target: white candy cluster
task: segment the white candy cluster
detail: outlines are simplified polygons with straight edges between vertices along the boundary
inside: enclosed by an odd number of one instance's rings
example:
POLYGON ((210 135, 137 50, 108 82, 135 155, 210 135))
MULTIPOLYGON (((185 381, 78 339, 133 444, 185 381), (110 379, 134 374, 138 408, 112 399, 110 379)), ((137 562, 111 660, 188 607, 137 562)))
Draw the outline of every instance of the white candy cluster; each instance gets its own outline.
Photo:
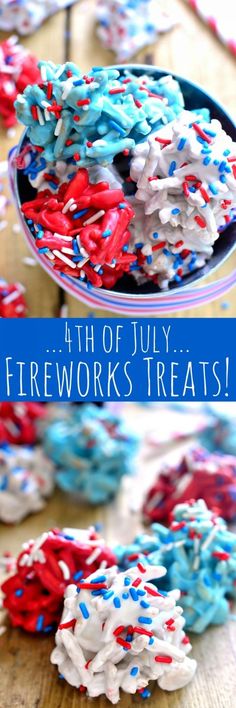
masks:
POLYGON ((124 61, 131 57, 143 47, 152 43, 156 40, 158 33, 162 33, 167 31, 173 26, 174 22, 167 13, 160 8, 158 0, 112 0, 98 0, 96 10, 97 22, 98 20, 97 34, 100 39, 106 48, 114 52, 118 61, 124 61))
POLYGON ((52 651, 51 662, 58 665, 60 674, 73 686, 85 690, 91 698, 104 694, 115 705, 120 699, 120 689, 134 695, 138 690, 145 698, 146 688, 150 680, 156 680, 161 688, 171 691, 185 686, 192 678, 196 669, 196 662, 185 655, 191 651, 191 645, 183 630, 184 621, 181 608, 175 604, 180 595, 178 589, 162 595, 150 581, 154 576, 156 580, 163 576, 167 570, 160 566, 155 567, 139 565, 119 574, 115 567, 103 571, 99 570, 80 583, 68 586, 65 597, 64 610, 59 628, 56 634, 56 648, 52 651))
POLYGON ((219 238, 219 231, 231 221, 233 210, 236 206, 236 145, 222 128, 220 122, 214 119, 209 123, 204 122, 202 118, 184 110, 180 117, 164 127, 147 141, 135 146, 131 163, 131 177, 137 184, 137 191, 132 205, 136 213, 136 217, 131 228, 133 235, 132 245, 142 243, 141 252, 145 258, 142 267, 144 272, 151 276, 157 275, 159 287, 167 287, 169 281, 181 279, 184 274, 201 266, 212 256, 214 242, 219 238))
POLYGON ((53 14, 57 11, 70 5, 77 0, 1 0, 0 17, 0 29, 6 31, 16 30, 19 35, 26 35, 32 32, 49 16, 53 14))
POLYGON ((44 455, 40 448, 31 449, 26 447, 20 447, 4 445, 0 450, 0 521, 7 523, 18 523, 29 514, 35 512, 40 511, 44 505, 44 499, 50 495, 53 489, 54 484, 53 475, 53 466, 44 455))

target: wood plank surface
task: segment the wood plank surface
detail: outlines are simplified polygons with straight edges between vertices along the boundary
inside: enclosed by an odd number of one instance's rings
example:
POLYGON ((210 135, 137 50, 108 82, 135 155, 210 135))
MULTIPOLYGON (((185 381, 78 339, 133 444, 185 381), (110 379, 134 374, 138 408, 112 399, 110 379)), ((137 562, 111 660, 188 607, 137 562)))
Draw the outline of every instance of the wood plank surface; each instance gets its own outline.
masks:
MULTIPOLYGON (((151 55, 153 63, 161 67, 184 75, 188 78, 199 83, 225 105, 228 111, 235 114, 235 92, 236 64, 235 60, 221 43, 182 0, 163 0, 163 6, 175 14, 178 24, 172 31, 160 37, 157 43, 137 54, 134 61, 145 62, 147 54, 151 55)), ((27 287, 28 316, 48 317, 57 315, 60 300, 58 287, 43 270, 39 265, 32 267, 22 261, 29 252, 21 233, 16 234, 11 230, 17 219, 13 206, 7 213, 8 226, 0 235, 1 240, 0 259, 0 276, 10 280, 19 280, 27 287)), ((86 70, 93 65, 114 63, 114 55, 102 47, 95 33, 94 14, 95 0, 81 0, 70 11, 70 34, 68 38, 68 50, 70 58, 86 70)), ((21 41, 40 58, 49 59, 59 62, 64 60, 65 48, 66 11, 61 11, 46 22, 33 36, 25 38, 21 41)), ((174 316, 236 317, 235 289, 219 299, 204 306, 181 312, 174 316)), ((69 316, 86 316, 90 309, 70 296, 65 295, 69 316)), ((0 159, 5 161, 9 148, 15 144, 21 132, 20 126, 16 132, 15 139, 7 139, 4 130, 0 131, 0 159)), ((229 273, 236 267, 235 253, 215 274, 207 278, 206 283, 229 273)), ((101 310, 96 310, 98 316, 113 316, 112 313, 105 313, 101 310)), ((0 34, 0 39, 7 35, 0 34)))
MULTIPOLYGON (((112 705, 103 696, 93 701, 87 698, 58 678, 56 667, 50 664, 50 654, 54 645, 53 637, 31 637, 18 630, 8 629, 0 638, 0 708, 92 708, 107 708, 112 705)), ((140 498, 140 491, 150 484, 161 458, 150 457, 143 451, 139 457, 136 470, 137 476, 126 480, 120 493, 114 502, 105 507, 92 507, 79 505, 71 498, 58 491, 42 512, 27 519, 18 527, 7 527, 0 524, 0 557, 6 549, 14 555, 19 552, 21 544, 29 538, 34 538, 48 528, 68 526, 84 528, 92 524, 101 523, 103 527, 102 533, 108 543, 129 542, 143 528, 139 511, 135 511, 135 501, 140 498)), ((203 636, 190 635, 193 647, 192 655, 198 662, 197 672, 193 680, 186 688, 170 693, 160 690, 157 686, 152 687, 152 696, 147 703, 148 708, 216 708, 235 708, 236 672, 236 622, 232 621, 226 625, 208 629, 203 636)), ((122 694, 119 704, 120 708, 129 708, 143 705, 139 697, 122 694)), ((173 444, 161 449, 161 455, 170 451, 171 456, 182 453, 186 446, 182 444, 173 444)), ((126 404, 129 417, 134 416, 136 411, 134 404, 126 404)), ((142 426, 147 426, 147 408, 142 426)), ((137 416, 136 423, 142 424, 137 416)))

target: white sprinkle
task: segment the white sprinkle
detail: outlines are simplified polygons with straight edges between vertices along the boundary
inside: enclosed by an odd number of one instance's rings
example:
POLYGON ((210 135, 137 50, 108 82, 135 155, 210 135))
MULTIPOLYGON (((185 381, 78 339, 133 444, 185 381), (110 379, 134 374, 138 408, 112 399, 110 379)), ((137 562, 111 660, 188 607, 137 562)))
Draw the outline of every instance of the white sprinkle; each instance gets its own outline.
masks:
POLYGON ((73 250, 73 249, 66 247, 62 247, 61 251, 63 251, 61 252, 69 255, 73 255, 74 256, 75 254, 73 250))
POLYGON ((9 139, 13 139, 15 137, 16 133, 16 132, 15 128, 9 128, 7 131, 7 136, 9 139))
POLYGON ((58 79, 63 73, 65 69, 65 64, 63 64, 63 66, 62 64, 54 75, 54 79, 58 79))
POLYGON ((47 67, 44 65, 42 65, 40 70, 41 72, 42 81, 45 82, 47 81, 47 67))
POLYGON ((77 204, 73 203, 69 208, 69 211, 72 212, 76 210, 77 208, 77 204))
MULTIPOLYGON (((87 258, 85 258, 78 263, 77 264, 77 268, 81 269, 88 261, 89 259, 87 258)), ((81 274, 82 276, 82 271, 81 274)))
POLYGON ((83 226, 89 225, 101 218, 105 213, 105 211, 103 210, 101 210, 95 214, 88 219, 83 223, 83 226))
POLYGON ((45 121, 44 120, 43 115, 38 105, 37 107, 37 114, 39 123, 41 126, 45 125, 45 121))
POLYGON ((62 118, 59 118, 57 122, 56 127, 54 133, 55 136, 57 136, 60 134, 63 124, 63 122, 62 118))
POLYGON ((91 565, 99 556, 101 554, 101 550, 103 550, 99 547, 97 548, 94 549, 94 550, 86 560, 85 562, 87 565, 91 565))
POLYGON ((72 242, 73 238, 70 236, 65 236, 57 232, 54 232, 54 236, 55 236, 66 241, 71 242, 72 242))
POLYGON ((23 259, 22 257, 22 262, 24 265, 33 267, 37 265, 37 264, 36 260, 30 257, 24 257, 23 259))
POLYGON ((77 268, 76 267, 76 264, 64 255, 59 251, 57 250, 53 250, 53 254, 58 258, 64 262, 73 269, 77 268))
POLYGON ((65 214, 70 208, 74 203, 74 198, 70 198, 63 208, 61 212, 65 214))
POLYGON ((59 566, 62 572, 63 576, 65 580, 69 580, 70 578, 70 571, 68 566, 63 560, 59 560, 58 563, 59 566))
POLYGON ((210 533, 203 543, 202 546, 202 551, 206 550, 206 549, 210 544, 214 538, 219 529, 219 526, 215 525, 212 529, 210 533))
POLYGON ((48 251, 50 252, 48 252, 45 254, 48 259, 52 261, 56 260, 55 259, 55 257, 52 252, 48 251))
POLYGON ((21 228, 20 224, 16 223, 14 225, 13 223, 12 229, 13 233, 15 233, 16 234, 21 232, 21 228))

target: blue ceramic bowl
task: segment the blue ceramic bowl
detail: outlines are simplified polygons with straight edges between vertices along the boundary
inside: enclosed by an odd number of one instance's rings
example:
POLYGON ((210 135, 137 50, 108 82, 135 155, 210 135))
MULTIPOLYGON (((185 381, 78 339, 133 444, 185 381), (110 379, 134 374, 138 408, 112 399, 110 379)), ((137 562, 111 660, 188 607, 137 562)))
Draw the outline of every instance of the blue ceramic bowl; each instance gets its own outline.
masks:
MULTIPOLYGON (((214 252, 211 258, 202 268, 185 275, 180 283, 170 283, 169 290, 162 291, 150 280, 139 287, 131 276, 126 275, 121 278, 112 290, 103 290, 116 300, 119 295, 127 296, 129 300, 150 296, 155 300, 159 295, 168 297, 168 292, 174 293, 201 280, 214 271, 232 254, 236 240, 236 223, 231 223, 224 231, 222 237, 217 240, 214 246, 214 252)), ((199 86, 186 79, 171 72, 173 76, 179 83, 185 99, 185 108, 189 110, 205 107, 209 109, 211 117, 219 120, 227 133, 236 141, 236 131, 235 124, 230 116, 216 100, 199 86)), ((14 194, 19 212, 22 203, 32 198, 35 192, 31 187, 26 176, 20 171, 16 171, 14 178, 14 194)), ((156 79, 167 76, 170 72, 152 66, 136 64, 116 65, 112 67, 118 69, 122 75, 127 70, 137 75, 149 74, 156 79)), ((34 254, 42 265, 48 271, 49 261, 34 249, 34 254)), ((24 220, 24 232, 29 244, 34 239, 24 220)), ((54 271, 52 276, 63 288, 65 283, 61 276, 54 271)), ((67 278, 67 290, 70 289, 69 284, 73 279, 73 296, 75 296, 76 278, 67 278)), ((26 139, 27 133, 25 130, 18 148, 19 153, 26 139)))

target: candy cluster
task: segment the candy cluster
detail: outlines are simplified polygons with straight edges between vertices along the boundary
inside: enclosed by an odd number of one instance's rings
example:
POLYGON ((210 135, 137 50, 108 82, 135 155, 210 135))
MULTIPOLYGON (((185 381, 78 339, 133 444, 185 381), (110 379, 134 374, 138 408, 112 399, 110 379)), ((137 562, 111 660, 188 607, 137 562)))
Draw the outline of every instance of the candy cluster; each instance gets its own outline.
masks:
POLYGON ((221 624, 228 619, 230 611, 229 600, 236 597, 236 536, 228 530, 224 521, 209 510, 203 500, 199 500, 177 505, 173 511, 173 520, 169 529, 159 524, 153 524, 153 536, 147 534, 138 536, 127 548, 120 546, 114 550, 119 558, 120 569, 132 567, 140 560, 144 565, 151 564, 155 566, 160 563, 166 566, 167 574, 161 582, 157 580, 159 591, 170 591, 177 587, 181 590, 180 604, 183 609, 187 628, 196 633, 201 633, 211 624, 221 624))
POLYGON ((40 72, 37 66, 37 62, 34 56, 28 52, 25 48, 18 44, 17 37, 12 37, 0 43, 0 114, 3 124, 6 128, 12 128, 16 122, 16 116, 14 104, 18 93, 21 94, 29 84, 34 84, 40 80, 40 72))
POLYGON ((2 584, 2 590, 4 594, 3 605, 7 610, 13 626, 20 627, 29 632, 49 632, 55 628, 59 621, 63 605, 63 598, 66 587, 72 582, 76 583, 98 569, 109 567, 116 562, 115 556, 98 535, 92 527, 86 531, 70 529, 60 530, 54 529, 44 533, 35 540, 31 540, 24 544, 16 562, 15 573, 2 584))
POLYGON ((222 230, 232 221, 236 202, 236 145, 222 128, 218 120, 206 122, 201 115, 196 115, 184 110, 182 115, 174 121, 167 125, 148 141, 137 145, 133 152, 130 171, 131 177, 138 185, 133 205, 136 215, 133 228, 133 242, 140 254, 138 261, 146 275, 165 288, 170 281, 180 282, 183 276, 201 266, 212 256, 214 244, 222 230))
POLYGON ((31 33, 49 16, 58 10, 72 4, 76 0, 1 0, 0 17, 0 29, 8 32, 9 31, 15 30, 21 35, 27 35, 31 33))
POLYGON ((56 636, 56 648, 52 651, 51 661, 58 666, 60 674, 71 684, 92 698, 104 694, 114 704, 118 703, 121 690, 131 694, 139 693, 143 698, 151 695, 147 687, 150 680, 155 680, 162 689, 171 690, 183 687, 192 679, 196 668, 196 662, 186 656, 191 650, 190 642, 183 629, 184 621, 181 608, 176 603, 179 597, 178 591, 162 595, 149 580, 154 577, 161 577, 166 571, 161 567, 145 567, 141 564, 123 573, 118 573, 116 568, 93 573, 86 580, 82 579, 77 585, 70 585, 66 592, 63 615, 56 636))
MULTIPOLYGON (((125 198, 121 189, 110 189, 108 182, 90 183, 87 169, 80 169, 71 180, 63 183, 53 195, 50 190, 39 191, 36 198, 22 205, 22 210, 35 238, 35 242, 40 252, 46 255, 55 270, 63 271, 63 273, 87 281, 98 288, 102 285, 109 288, 113 286, 122 274, 130 269, 132 262, 136 261, 136 256, 128 252, 128 245, 130 238, 129 225, 134 213, 130 205, 125 198)), ((52 176, 49 171, 46 176, 50 183, 58 184, 59 178, 52 176)))
POLYGON ((192 448, 174 465, 165 465, 160 471, 155 482, 148 491, 143 506, 143 515, 149 522, 168 520, 175 505, 187 501, 192 498, 204 500, 209 508, 227 520, 233 520, 236 516, 236 457, 209 452, 202 448, 192 448))
POLYGON ((51 494, 54 485, 53 466, 43 454, 40 448, 31 449, 26 447, 14 447, 6 443, 0 446, 0 520, 6 523, 18 523, 24 519, 28 514, 39 511, 43 508, 45 499, 51 494))
POLYGON ((117 493, 123 476, 131 471, 131 461, 136 450, 137 442, 134 436, 127 428, 123 420, 117 415, 113 415, 109 409, 99 408, 92 404, 85 404, 81 406, 69 409, 67 418, 54 421, 47 428, 45 432, 45 451, 57 466, 56 478, 59 486, 64 490, 84 499, 93 504, 106 503, 117 493))
POLYGON ((38 436, 38 427, 41 420, 45 418, 46 414, 46 409, 43 404, 31 402, 18 402, 14 403, 10 402, 0 402, 0 443, 8 442, 15 445, 31 445, 36 443, 38 436))
POLYGON ((26 316, 27 310, 26 302, 24 297, 25 287, 19 283, 15 283, 9 284, 4 280, 0 279, 0 317, 7 318, 21 318, 26 316))
POLYGON ((158 0, 113 0, 112 4, 109 0, 98 0, 96 8, 96 14, 98 23, 97 34, 104 46, 115 53, 117 61, 125 61, 138 52, 141 48, 154 42, 159 34, 168 30, 173 26, 173 22, 169 16, 160 8, 158 0))
POLYGON ((28 128, 28 137, 31 144, 41 149, 41 153, 48 162, 60 159, 73 158, 78 167, 88 167, 96 162, 107 164, 112 163, 115 156, 134 147, 136 143, 175 117, 183 109, 183 98, 178 83, 171 77, 163 83, 162 79, 158 81, 149 76, 140 78, 126 72, 122 75, 117 69, 106 69, 95 67, 84 75, 75 64, 68 62, 63 65, 56 66, 51 62, 39 62, 42 78, 40 85, 29 85, 22 96, 18 96, 16 103, 17 118, 28 128))

